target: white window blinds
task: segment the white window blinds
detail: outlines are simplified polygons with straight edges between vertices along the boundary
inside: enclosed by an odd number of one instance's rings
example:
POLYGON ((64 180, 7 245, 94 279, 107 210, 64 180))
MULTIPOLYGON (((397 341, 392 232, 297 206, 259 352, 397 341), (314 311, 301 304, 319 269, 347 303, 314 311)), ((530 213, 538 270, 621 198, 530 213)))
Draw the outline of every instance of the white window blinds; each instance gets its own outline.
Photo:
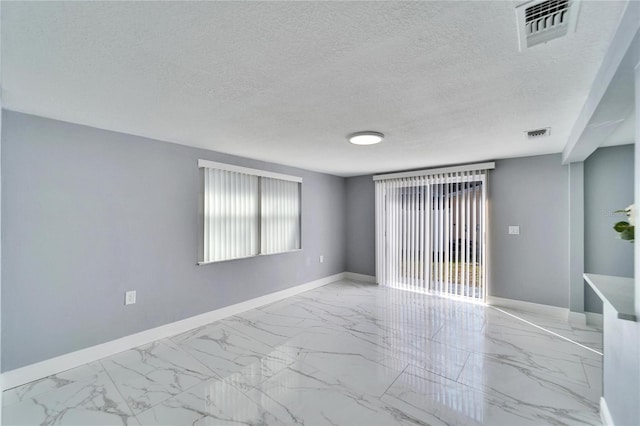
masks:
POLYGON ((202 264, 265 254, 272 254, 301 249, 301 202, 300 198, 302 178, 202 160, 197 163, 204 171, 204 231, 202 264))
POLYGON ((295 182, 269 178, 261 178, 261 234, 262 238, 261 253, 266 254, 295 250, 300 248, 300 193, 299 184, 295 182))
POLYGON ((379 284, 420 292, 435 293, 484 301, 486 293, 486 183, 486 170, 494 167, 493 163, 486 163, 469 169, 451 168, 432 171, 411 172, 392 175, 375 176, 376 190, 376 274, 379 284))
POLYGON ((228 259, 253 256, 258 254, 258 235, 259 231, 258 214, 259 203, 258 192, 258 177, 241 173, 210 168, 204 168, 205 177, 204 226, 204 262, 211 262, 228 259))

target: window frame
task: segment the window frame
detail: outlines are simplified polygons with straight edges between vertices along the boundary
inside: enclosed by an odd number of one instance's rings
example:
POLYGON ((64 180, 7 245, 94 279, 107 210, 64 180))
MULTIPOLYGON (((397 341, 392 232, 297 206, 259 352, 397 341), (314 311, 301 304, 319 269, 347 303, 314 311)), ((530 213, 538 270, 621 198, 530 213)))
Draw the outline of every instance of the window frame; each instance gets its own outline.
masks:
POLYGON ((302 190, 303 178, 298 176, 290 175, 258 169, 201 159, 198 159, 198 169, 211 168, 226 171, 246 174, 258 177, 258 213, 256 219, 260 225, 262 221, 262 213, 261 192, 262 182, 261 178, 267 178, 283 180, 298 183, 298 218, 299 248, 285 251, 269 253, 262 253, 262 237, 259 224, 257 237, 258 253, 252 255, 209 261, 204 261, 204 248, 205 240, 204 233, 206 217, 204 212, 205 190, 204 186, 205 184, 204 173, 200 171, 199 176, 201 184, 199 218, 200 216, 199 237, 199 248, 197 265, 204 265, 251 258, 297 252, 303 251, 302 221, 302 190))

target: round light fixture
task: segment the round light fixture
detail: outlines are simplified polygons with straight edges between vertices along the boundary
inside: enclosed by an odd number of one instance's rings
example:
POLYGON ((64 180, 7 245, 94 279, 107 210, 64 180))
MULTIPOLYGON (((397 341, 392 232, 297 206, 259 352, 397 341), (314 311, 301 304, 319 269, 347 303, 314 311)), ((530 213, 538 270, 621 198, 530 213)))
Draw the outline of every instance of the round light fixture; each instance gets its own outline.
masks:
POLYGON ((383 140, 384 134, 379 132, 371 131, 364 131, 351 134, 348 137, 349 142, 356 145, 371 145, 379 143, 383 140))

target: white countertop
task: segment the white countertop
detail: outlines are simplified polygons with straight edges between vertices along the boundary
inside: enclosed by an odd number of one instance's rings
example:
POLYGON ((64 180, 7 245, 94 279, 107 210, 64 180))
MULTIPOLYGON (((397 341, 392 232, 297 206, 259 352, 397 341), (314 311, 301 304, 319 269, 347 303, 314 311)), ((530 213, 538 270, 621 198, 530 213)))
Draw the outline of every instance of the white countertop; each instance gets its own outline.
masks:
POLYGON ((618 313, 618 318, 633 321, 637 320, 635 313, 634 300, 634 287, 635 283, 633 278, 629 278, 585 273, 583 276, 586 281, 603 301, 614 309, 618 313))

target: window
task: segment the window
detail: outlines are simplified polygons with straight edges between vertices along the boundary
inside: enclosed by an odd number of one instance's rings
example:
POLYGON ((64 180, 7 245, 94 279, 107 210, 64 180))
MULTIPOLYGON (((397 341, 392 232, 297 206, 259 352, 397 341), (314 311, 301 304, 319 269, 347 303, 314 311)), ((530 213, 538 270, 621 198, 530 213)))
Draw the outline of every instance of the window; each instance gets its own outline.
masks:
POLYGON ((198 160, 198 166, 204 171, 204 223, 203 254, 201 264, 268 254, 273 254, 301 249, 301 188, 302 178, 203 160, 198 160))

